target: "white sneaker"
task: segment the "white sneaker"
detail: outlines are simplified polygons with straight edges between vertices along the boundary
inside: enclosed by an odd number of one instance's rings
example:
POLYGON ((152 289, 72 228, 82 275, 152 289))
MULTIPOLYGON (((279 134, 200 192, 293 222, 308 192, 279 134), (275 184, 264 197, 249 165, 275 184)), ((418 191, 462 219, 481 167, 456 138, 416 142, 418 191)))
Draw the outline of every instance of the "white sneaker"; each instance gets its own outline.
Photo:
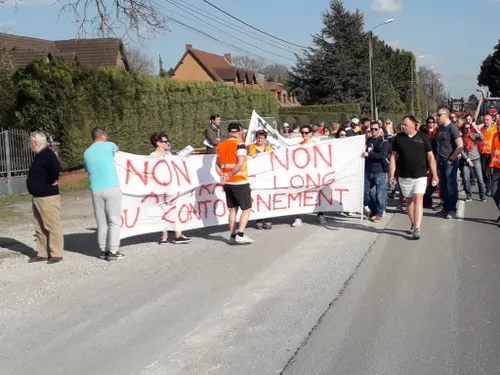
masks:
POLYGON ((319 221, 321 225, 326 225, 326 217, 325 219, 324 215, 320 215, 319 217, 319 221))
POLYGON ((301 219, 300 218, 296 218, 293 224, 292 223, 292 227, 299 227, 303 225, 303 223, 301 219))
POLYGON ((245 234, 242 236, 237 235, 235 239, 235 243, 240 244, 250 244, 254 242, 254 240, 250 238, 245 234))
POLYGON ((368 206, 364 206, 363 211, 363 212, 365 215, 369 215, 371 211, 369 207, 368 206))

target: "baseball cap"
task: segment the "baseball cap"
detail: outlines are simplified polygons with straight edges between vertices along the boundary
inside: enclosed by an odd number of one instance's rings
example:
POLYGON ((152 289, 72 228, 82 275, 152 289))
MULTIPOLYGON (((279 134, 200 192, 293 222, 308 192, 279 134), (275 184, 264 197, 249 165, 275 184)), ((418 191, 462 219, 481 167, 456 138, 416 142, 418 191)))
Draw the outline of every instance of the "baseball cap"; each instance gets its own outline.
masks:
POLYGON ((285 122, 283 125, 283 128, 289 128, 289 124, 285 122))
POLYGON ((357 118, 352 118, 351 121, 351 123, 353 123, 357 125, 358 124, 360 120, 357 118))
POLYGON ((488 112, 490 115, 494 115, 498 113, 498 110, 494 108, 490 108, 488 111, 488 112))
POLYGON ((230 123, 228 126, 228 132, 230 132, 241 131, 242 125, 238 123, 230 123))

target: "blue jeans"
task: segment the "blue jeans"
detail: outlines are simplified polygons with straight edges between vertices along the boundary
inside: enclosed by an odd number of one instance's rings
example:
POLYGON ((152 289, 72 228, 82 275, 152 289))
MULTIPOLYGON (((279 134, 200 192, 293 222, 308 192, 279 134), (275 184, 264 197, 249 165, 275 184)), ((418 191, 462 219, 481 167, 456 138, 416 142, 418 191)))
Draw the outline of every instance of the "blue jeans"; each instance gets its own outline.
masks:
POLYGON ((369 207, 370 211, 380 217, 382 217, 386 207, 388 198, 387 194, 388 182, 388 177, 387 173, 373 173, 369 174, 365 174, 364 193, 364 205, 369 207), (372 189, 375 189, 374 194, 372 194, 372 189))
POLYGON ((480 195, 485 193, 485 185, 482 172, 482 167, 480 158, 475 160, 472 160, 473 166, 472 168, 465 163, 463 168, 464 188, 468 198, 472 195, 471 188, 471 174, 473 168, 476 173, 476 175, 478 182, 480 195))
POLYGON ((491 175, 491 179, 492 188, 491 190, 492 196, 499 211, 500 211, 500 169, 498 168, 494 168, 491 175))
POLYGON ((443 207, 445 212, 456 212, 457 208, 458 196, 458 185, 457 178, 459 162, 460 161, 456 160, 450 164, 446 162, 438 164, 438 174, 440 182, 439 184, 440 190, 440 196, 443 203, 443 207))

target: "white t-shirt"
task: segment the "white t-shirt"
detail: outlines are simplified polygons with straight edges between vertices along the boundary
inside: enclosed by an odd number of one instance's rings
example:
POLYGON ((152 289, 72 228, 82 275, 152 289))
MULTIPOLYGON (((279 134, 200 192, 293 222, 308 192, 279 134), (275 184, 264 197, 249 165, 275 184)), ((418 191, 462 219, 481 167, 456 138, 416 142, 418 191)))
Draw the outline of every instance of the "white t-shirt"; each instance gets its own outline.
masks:
MULTIPOLYGON (((156 153, 156 151, 153 151, 149 156, 158 157, 164 157, 156 153)), ((172 154, 170 152, 166 152, 167 153, 163 156, 165 156, 172 154)))

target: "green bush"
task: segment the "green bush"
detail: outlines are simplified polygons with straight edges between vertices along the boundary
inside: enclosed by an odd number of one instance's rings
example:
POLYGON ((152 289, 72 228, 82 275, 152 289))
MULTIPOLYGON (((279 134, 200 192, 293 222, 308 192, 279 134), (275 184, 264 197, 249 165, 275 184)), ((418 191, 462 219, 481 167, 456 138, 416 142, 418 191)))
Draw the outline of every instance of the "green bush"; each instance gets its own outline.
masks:
POLYGON ((221 83, 203 82, 184 82, 126 72, 116 68, 93 70, 70 64, 59 64, 36 62, 23 69, 17 70, 13 77, 16 93, 16 101, 11 118, 12 125, 31 130, 41 130, 52 135, 60 144, 63 168, 81 167, 83 152, 91 144, 90 133, 91 129, 98 126, 107 130, 110 139, 119 145, 121 150, 138 154, 148 154, 152 151, 149 139, 153 132, 163 130, 169 135, 175 149, 180 149, 189 144, 196 146, 202 145, 204 130, 212 113, 218 113, 224 118, 249 118, 254 108, 261 116, 277 116, 276 102, 271 93, 266 91, 238 88, 221 83))
POLYGON ((296 114, 297 113, 303 114, 308 113, 328 113, 332 112, 337 113, 348 113, 357 114, 361 113, 361 107, 359 103, 351 103, 349 104, 338 104, 318 105, 314 105, 294 107, 288 107, 280 108, 279 111, 280 116, 285 115, 292 113, 296 114))

